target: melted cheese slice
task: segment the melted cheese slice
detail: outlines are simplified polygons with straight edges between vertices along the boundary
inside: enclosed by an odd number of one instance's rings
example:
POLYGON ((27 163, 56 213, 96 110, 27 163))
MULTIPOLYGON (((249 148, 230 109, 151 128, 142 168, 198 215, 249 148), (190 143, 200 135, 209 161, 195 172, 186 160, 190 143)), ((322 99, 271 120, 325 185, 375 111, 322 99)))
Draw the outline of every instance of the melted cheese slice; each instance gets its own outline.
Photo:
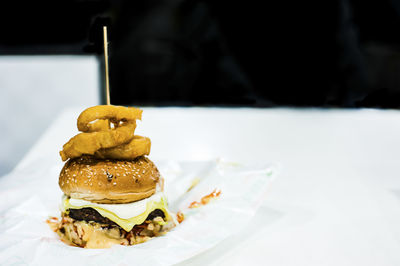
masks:
POLYGON ((129 232, 136 225, 143 223, 151 212, 157 209, 164 211, 166 221, 171 219, 167 206, 167 201, 165 196, 162 192, 158 192, 148 198, 135 202, 124 204, 100 204, 73 198, 63 197, 62 211, 66 213, 70 209, 93 208, 103 216, 109 219, 119 225, 125 230, 129 232))

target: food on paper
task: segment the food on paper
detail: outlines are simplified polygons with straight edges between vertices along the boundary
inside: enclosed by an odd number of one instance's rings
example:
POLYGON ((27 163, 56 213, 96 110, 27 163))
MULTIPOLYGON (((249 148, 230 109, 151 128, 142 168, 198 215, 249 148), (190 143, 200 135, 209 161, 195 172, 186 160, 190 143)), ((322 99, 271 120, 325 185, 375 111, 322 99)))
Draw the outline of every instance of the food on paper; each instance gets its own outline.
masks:
POLYGON ((201 202, 195 201, 193 201, 189 206, 189 208, 197 208, 204 205, 208 204, 211 200, 218 198, 221 194, 221 190, 218 189, 214 189, 211 193, 207 195, 202 197, 200 201, 201 202))
POLYGON ((176 218, 177 216, 177 221, 178 223, 182 223, 183 222, 185 218, 184 214, 180 211, 178 213, 177 211, 176 218))
POLYGON ((134 135, 136 124, 135 119, 141 119, 142 110, 138 109, 119 106, 95 106, 85 110, 78 118, 78 129, 84 132, 77 135, 68 142, 60 153, 63 160, 67 160, 59 176, 59 185, 64 194, 61 207, 62 215, 61 220, 55 219, 49 219, 48 224, 60 236, 61 240, 71 245, 87 248, 107 248, 115 244, 132 245, 145 242, 153 237, 163 235, 177 224, 175 217, 168 209, 167 200, 163 190, 163 179, 154 163, 144 155, 149 155, 151 143, 149 138, 134 135), (112 122, 115 127, 109 127, 112 122))

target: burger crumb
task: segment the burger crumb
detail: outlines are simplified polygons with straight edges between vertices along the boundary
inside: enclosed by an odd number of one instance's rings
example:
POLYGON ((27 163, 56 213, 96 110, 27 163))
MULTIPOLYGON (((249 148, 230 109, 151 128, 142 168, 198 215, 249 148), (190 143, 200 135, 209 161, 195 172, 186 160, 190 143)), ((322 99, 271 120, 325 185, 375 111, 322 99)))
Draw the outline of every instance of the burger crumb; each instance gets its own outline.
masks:
POLYGON ((179 211, 177 214, 176 213, 178 223, 182 223, 185 218, 183 213, 179 211))

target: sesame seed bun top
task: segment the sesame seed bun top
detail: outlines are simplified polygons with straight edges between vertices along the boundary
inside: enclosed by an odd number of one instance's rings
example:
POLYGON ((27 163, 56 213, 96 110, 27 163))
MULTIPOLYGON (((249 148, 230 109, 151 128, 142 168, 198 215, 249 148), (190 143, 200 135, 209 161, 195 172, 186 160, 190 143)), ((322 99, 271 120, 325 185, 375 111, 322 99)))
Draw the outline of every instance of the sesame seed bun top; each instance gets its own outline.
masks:
POLYGON ((151 160, 143 156, 128 161, 122 160, 118 160, 98 159, 91 156, 84 156, 77 158, 68 160, 61 171, 59 179, 59 185, 62 191, 68 196, 75 198, 82 199, 97 203, 116 204, 134 202, 149 197, 155 193, 157 184, 161 180, 159 171, 151 160))

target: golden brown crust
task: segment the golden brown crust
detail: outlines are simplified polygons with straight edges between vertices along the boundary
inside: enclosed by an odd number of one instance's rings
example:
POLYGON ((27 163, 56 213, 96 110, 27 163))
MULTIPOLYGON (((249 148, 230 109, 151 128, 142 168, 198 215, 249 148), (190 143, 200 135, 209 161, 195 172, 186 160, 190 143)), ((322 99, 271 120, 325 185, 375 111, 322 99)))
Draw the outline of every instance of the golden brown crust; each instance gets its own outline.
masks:
POLYGON ((70 139, 67 143, 63 145, 63 150, 59 152, 63 161, 67 160, 69 158, 77 158, 84 154, 92 155, 98 150, 104 148, 109 148, 117 146, 129 142, 133 139, 136 126, 136 121, 127 122, 116 128, 103 131, 99 131, 87 133, 82 133, 78 134, 70 139))
POLYGON ((94 156, 98 158, 105 158, 112 159, 127 160, 135 158, 141 156, 145 155, 149 155, 151 146, 151 142, 149 138, 135 135, 129 143, 106 149, 101 149, 95 152, 94 156))
POLYGON ((104 159, 98 159, 91 156, 83 156, 78 158, 72 159, 66 162, 60 174, 59 181, 59 186, 64 193, 69 196, 98 203, 115 204, 132 202, 146 198, 152 195, 156 192, 156 186, 160 179, 160 173, 152 161, 143 156, 137 158, 133 160, 124 161, 104 159))
POLYGON ((98 119, 107 119, 113 122, 125 121, 130 121, 132 122, 136 120, 141 120, 142 110, 137 108, 131 107, 120 106, 110 105, 99 105, 97 106, 89 107, 82 112, 79 116, 77 120, 77 126, 79 131, 85 132, 89 132, 94 131, 90 123, 98 119))

